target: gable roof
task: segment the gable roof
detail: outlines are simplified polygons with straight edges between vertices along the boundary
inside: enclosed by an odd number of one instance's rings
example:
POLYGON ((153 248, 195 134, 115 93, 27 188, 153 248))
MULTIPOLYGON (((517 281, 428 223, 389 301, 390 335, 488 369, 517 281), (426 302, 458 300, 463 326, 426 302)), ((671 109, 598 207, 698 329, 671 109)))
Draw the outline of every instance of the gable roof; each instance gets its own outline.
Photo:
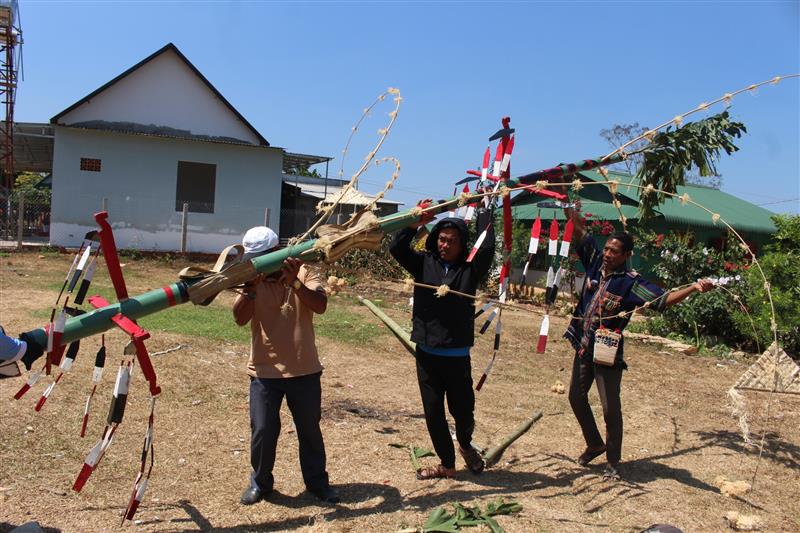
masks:
POLYGON ((173 52, 204 84, 224 105, 258 140, 260 145, 269 147, 270 144, 230 103, 208 80, 179 50, 173 43, 169 43, 163 47, 100 87, 88 95, 76 102, 50 119, 50 124, 59 124, 59 120, 63 117, 91 100, 98 95, 116 84, 131 74, 160 56, 169 51, 173 52))

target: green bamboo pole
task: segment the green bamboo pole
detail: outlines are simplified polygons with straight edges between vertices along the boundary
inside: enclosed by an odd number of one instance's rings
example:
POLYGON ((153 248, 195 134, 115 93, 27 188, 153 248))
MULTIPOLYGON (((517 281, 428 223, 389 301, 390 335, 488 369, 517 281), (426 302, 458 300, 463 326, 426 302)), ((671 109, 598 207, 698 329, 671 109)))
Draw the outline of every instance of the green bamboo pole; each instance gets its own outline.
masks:
MULTIPOLYGON (((184 304, 189 301, 187 290, 196 281, 190 280, 182 280, 160 289, 153 290, 67 320, 62 340, 64 344, 109 330, 114 326, 112 317, 119 313, 134 320, 159 312, 174 305, 184 304)), ((254 259, 251 261, 258 274, 269 274, 279 270, 284 260, 289 257, 299 257, 306 260, 316 260, 321 258, 322 251, 314 247, 318 240, 312 239, 254 259)), ((551 180, 622 161, 619 155, 604 159, 593 159, 567 164, 509 179, 508 185, 533 184, 541 180, 551 180)), ((421 216, 413 209, 405 212, 386 216, 379 219, 379 228, 384 234, 405 228, 419 221, 421 216)), ((46 346, 47 338, 44 328, 38 328, 26 333, 41 346, 46 346)), ((433 214, 438 214, 451 208, 453 198, 433 205, 427 212, 433 214)))
POLYGON ((358 300, 364 305, 390 329, 401 342, 406 349, 414 356, 416 352, 416 344, 411 339, 409 334, 392 319, 377 307, 374 303, 369 300, 364 298, 359 295, 358 300))
POLYGON ((506 449, 518 439, 530 430, 535 423, 542 418, 543 412, 538 409, 533 415, 518 426, 505 438, 497 445, 487 450, 484 456, 485 465, 488 468, 498 463, 506 449))

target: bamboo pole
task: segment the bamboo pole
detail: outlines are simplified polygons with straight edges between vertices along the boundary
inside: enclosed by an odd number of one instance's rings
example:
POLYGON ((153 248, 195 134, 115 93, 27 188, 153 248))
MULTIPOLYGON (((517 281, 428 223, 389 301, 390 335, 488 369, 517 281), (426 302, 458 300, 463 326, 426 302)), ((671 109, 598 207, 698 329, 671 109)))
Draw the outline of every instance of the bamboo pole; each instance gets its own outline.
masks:
POLYGON ((401 342, 406 349, 414 356, 416 352, 416 344, 411 339, 409 334, 392 319, 377 307, 374 303, 369 300, 364 298, 359 295, 358 300, 364 305, 390 329, 401 342))
POLYGON ((506 437, 498 444, 485 452, 484 456, 485 466, 488 468, 498 463, 507 448, 523 435, 528 432, 535 423, 542 418, 543 414, 542 410, 537 410, 533 415, 518 426, 506 437))

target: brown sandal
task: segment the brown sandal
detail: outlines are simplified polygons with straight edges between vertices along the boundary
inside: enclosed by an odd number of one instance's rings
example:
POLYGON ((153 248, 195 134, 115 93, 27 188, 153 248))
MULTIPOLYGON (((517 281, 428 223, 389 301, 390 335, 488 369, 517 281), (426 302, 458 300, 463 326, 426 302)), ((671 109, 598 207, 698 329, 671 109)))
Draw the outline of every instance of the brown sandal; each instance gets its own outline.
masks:
POLYGON ((445 467, 441 464, 431 467, 430 466, 421 468, 415 473, 418 480, 424 480, 444 478, 450 478, 454 477, 456 472, 455 468, 449 468, 445 467))
POLYGON ((473 474, 477 475, 483 472, 485 467, 485 463, 481 455, 475 448, 471 447, 467 450, 462 449, 459 445, 459 451, 464 460, 467 467, 473 474))

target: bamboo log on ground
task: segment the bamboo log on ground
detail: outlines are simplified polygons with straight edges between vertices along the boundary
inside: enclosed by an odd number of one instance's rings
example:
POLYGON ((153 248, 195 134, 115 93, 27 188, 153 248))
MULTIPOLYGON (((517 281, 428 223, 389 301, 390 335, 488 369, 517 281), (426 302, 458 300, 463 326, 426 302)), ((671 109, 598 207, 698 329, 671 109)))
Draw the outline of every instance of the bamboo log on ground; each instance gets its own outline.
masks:
POLYGON ((374 303, 369 300, 364 298, 359 295, 358 298, 360 302, 364 305, 389 328, 408 351, 414 356, 416 352, 416 344, 411 340, 410 336, 402 327, 377 307, 374 303))
POLYGON ((518 426, 506 437, 499 443, 485 452, 484 457, 485 464, 487 468, 491 467, 497 464, 506 450, 511 445, 522 436, 527 433, 536 422, 542 418, 543 414, 542 410, 537 410, 533 415, 518 426))

